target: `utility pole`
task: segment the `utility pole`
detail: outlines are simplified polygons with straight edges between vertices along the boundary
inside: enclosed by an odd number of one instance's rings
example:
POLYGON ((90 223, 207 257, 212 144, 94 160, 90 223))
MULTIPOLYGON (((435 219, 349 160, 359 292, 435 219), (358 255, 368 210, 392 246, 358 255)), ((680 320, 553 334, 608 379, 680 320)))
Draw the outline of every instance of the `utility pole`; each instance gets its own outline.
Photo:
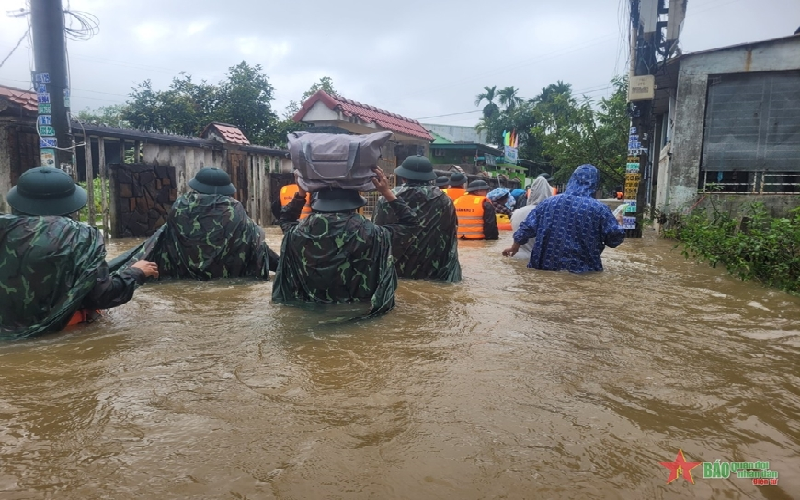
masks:
POLYGON ((71 132, 68 75, 66 56, 64 16, 62 0, 31 0, 31 24, 34 49, 35 69, 32 80, 38 96, 39 113, 37 126, 40 138, 40 165, 61 168, 74 177, 76 173, 74 166, 74 138, 71 132))
POLYGON ((629 207, 625 210, 623 226, 628 237, 641 237, 645 206, 645 183, 651 181, 646 177, 650 171, 648 150, 653 138, 654 125, 651 111, 654 88, 654 78, 657 62, 657 50, 659 39, 659 30, 658 15, 666 12, 661 5, 661 0, 631 0, 631 71, 629 81, 629 108, 631 112, 631 121, 625 179, 624 198, 629 207))

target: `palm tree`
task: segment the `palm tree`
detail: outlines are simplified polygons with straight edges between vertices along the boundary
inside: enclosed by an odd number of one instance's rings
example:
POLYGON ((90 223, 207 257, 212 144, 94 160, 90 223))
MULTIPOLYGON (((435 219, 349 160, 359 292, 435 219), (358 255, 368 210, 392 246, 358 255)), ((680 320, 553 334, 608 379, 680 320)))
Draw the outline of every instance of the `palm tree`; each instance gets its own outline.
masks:
POLYGON ((519 89, 512 86, 504 88, 497 93, 499 100, 501 105, 505 106, 506 111, 511 111, 518 105, 523 101, 517 94, 519 89))
POLYGON ((485 107, 484 105, 483 112, 484 118, 488 119, 496 115, 499 111, 498 106, 493 102, 497 94, 497 86, 490 87, 486 86, 484 92, 477 95, 475 101, 475 106, 478 107, 484 99, 488 102, 485 107))

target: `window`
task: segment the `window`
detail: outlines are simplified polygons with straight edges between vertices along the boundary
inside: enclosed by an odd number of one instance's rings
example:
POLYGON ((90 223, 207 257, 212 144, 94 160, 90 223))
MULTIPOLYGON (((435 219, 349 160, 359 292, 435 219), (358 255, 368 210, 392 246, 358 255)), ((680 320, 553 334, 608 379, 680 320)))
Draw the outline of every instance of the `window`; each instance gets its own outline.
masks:
POLYGON ((718 75, 709 77, 704 129, 702 160, 701 164, 703 171, 724 172, 736 171, 753 172, 800 172, 800 71, 772 72, 718 75))
POLYGON ((441 149, 433 149, 433 153, 434 157, 444 157, 445 155, 445 150, 441 149))

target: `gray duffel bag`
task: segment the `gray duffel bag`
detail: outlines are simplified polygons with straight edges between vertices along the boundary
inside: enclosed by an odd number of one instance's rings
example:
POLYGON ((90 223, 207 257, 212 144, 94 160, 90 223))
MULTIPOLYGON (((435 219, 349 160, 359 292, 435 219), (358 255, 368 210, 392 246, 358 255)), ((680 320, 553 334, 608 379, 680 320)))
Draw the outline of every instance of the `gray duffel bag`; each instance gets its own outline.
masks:
POLYGON ((391 136, 392 132, 386 131, 363 135, 332 134, 326 133, 311 133, 304 131, 288 133, 289 149, 294 169, 298 172, 298 184, 305 190, 311 192, 334 187, 364 191, 375 190, 371 180, 376 175, 372 171, 381 156, 381 148, 391 136))

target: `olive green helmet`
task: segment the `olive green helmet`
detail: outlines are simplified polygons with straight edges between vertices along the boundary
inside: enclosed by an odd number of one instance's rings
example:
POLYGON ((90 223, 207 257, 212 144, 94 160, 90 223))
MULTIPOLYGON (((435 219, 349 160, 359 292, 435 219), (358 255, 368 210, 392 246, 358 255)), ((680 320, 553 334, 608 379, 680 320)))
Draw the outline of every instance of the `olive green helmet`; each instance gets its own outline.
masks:
POLYGON ((17 185, 10 190, 6 198, 9 205, 19 213, 37 216, 57 216, 66 215, 78 211, 87 204, 87 193, 82 187, 76 186, 72 177, 62 170, 50 167, 36 167, 25 172, 20 176, 17 185))

